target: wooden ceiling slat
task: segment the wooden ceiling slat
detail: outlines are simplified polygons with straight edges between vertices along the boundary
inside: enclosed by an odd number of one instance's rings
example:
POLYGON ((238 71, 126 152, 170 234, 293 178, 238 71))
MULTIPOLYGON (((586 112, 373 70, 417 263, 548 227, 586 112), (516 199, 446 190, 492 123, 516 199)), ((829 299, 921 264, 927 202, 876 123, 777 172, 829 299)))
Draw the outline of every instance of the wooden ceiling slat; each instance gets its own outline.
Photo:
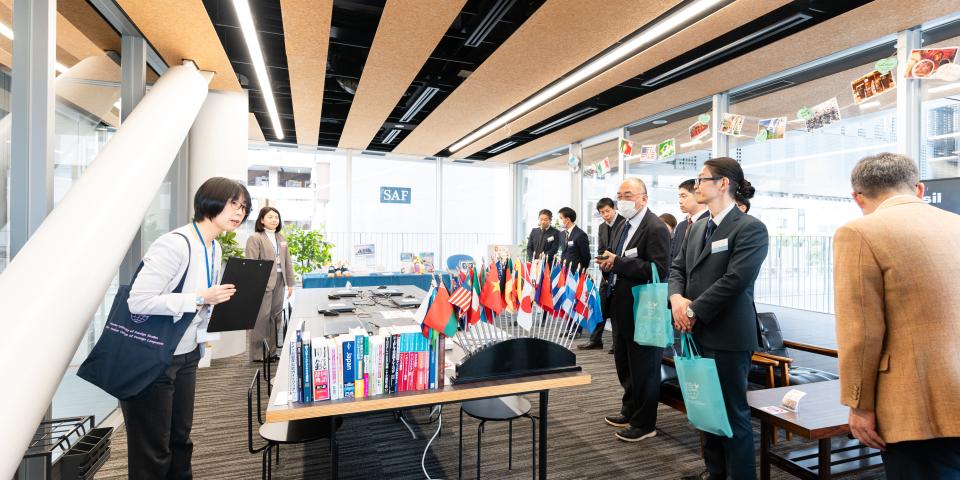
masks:
POLYGON ((787 0, 740 0, 725 7, 719 11, 604 73, 537 109, 512 122, 471 144, 455 154, 456 158, 465 158, 494 144, 568 109, 621 83, 637 76, 689 50, 694 46, 701 45, 712 40, 791 2, 787 0))
MULTIPOLYGON (((82 32, 65 16, 63 11, 58 10, 56 29, 57 59, 63 65, 70 67, 87 57, 103 55, 104 50, 89 38, 86 31, 82 32)), ((0 64, 12 69, 12 45, 10 40, 5 37, 0 37, 0 48, 4 53, 0 54, 0 64)), ((12 0, 0 0, 0 22, 12 26, 12 0)), ((91 10, 88 5, 86 10, 91 10)))
MULTIPOLYGON (((730 89, 789 68, 807 63, 830 54, 868 42, 880 36, 910 28, 930 19, 954 13, 960 9, 960 0, 919 0, 907 3, 896 0, 876 0, 870 3, 744 55, 659 90, 656 94, 638 98, 489 159, 494 162, 513 163, 548 150, 619 127, 641 118, 730 89)), ((784 105, 784 113, 795 112, 797 105, 784 105)))
POLYGON ((201 70, 216 72, 210 84, 210 89, 238 92, 242 91, 236 75, 206 10, 201 0, 181 0, 173 4, 164 1, 116 0, 119 5, 154 47, 159 55, 170 65, 180 65, 184 59, 193 60, 201 70))
POLYGON ((407 154, 432 155, 442 150, 572 70, 677 4, 680 0, 651 0, 640 2, 633 0, 556 0, 544 4, 505 42, 427 117, 394 151, 407 154))
POLYGON ((280 0, 284 34, 284 41, 287 59, 292 104, 297 141, 301 145, 317 146, 320 129, 328 48, 333 6, 333 0, 280 0))
POLYGON ((248 113, 248 140, 262 142, 266 141, 264 135, 255 115, 251 112, 252 113, 248 113))
POLYGON ((404 0, 388 0, 382 16, 339 142, 339 148, 365 149, 373 139, 462 8, 467 0, 422 0, 415 2, 404 0))

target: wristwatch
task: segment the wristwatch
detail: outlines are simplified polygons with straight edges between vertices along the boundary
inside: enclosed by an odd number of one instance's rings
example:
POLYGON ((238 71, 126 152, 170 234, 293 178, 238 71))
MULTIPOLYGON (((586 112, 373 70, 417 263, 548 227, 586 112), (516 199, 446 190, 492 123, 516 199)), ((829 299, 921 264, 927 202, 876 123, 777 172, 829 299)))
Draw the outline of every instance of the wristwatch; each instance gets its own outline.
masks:
POLYGON ((696 315, 692 308, 688 306, 686 310, 686 316, 689 318, 695 318, 696 315))

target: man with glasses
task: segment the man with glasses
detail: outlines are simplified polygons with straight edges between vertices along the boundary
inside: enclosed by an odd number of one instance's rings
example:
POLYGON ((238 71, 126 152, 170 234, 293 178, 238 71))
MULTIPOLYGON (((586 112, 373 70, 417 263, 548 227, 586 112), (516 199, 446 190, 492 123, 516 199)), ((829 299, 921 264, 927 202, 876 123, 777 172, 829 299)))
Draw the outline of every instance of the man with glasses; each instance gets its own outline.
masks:
POLYGON ((632 290, 637 285, 649 283, 653 280, 651 262, 657 265, 659 281, 665 281, 667 275, 670 233, 666 225, 647 206, 648 200, 646 184, 638 178, 629 178, 620 185, 617 196, 617 210, 626 220, 612 234, 608 248, 596 261, 603 272, 609 272, 611 316, 614 328, 619 334, 614 336, 614 360, 619 381, 624 390, 620 414, 606 416, 604 420, 610 425, 621 428, 615 435, 618 439, 629 442, 637 442, 655 436, 660 383, 660 364, 664 349, 639 345, 633 341, 634 323, 634 300, 632 290))
POLYGON ((679 252, 681 244, 689 231, 690 227, 700 219, 707 215, 707 210, 706 206, 697 202, 695 192, 695 179, 687 179, 678 186, 678 196, 680 211, 686 215, 685 219, 679 223, 674 230, 671 240, 670 251, 670 258, 671 262, 679 252))

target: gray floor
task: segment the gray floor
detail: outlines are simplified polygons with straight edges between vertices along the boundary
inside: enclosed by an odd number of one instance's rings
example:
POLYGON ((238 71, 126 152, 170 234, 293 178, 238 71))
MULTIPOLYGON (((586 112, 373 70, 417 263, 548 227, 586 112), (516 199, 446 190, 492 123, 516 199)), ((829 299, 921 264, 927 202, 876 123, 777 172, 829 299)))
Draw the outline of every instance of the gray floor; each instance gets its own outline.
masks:
MULTIPOLYGON (((698 435, 682 414, 661 405, 657 437, 633 445, 614 438, 614 430, 602 421, 603 415, 618 412, 620 392, 613 366, 613 357, 604 351, 578 352, 578 361, 594 378, 591 386, 553 391, 550 398, 549 478, 566 479, 629 478, 675 479, 702 471, 698 435)), ((195 448, 193 463, 196 479, 254 479, 260 476, 260 457, 247 453, 245 393, 256 368, 239 356, 217 361, 199 374, 193 437, 195 448)), ((437 428, 435 423, 418 428, 419 438, 415 440, 389 413, 346 419, 339 433, 341 444, 340 477, 346 479, 388 478, 393 479, 425 479, 419 463, 427 440, 437 428)), ((512 471, 507 470, 507 424, 488 424, 483 435, 482 477, 494 479, 508 478, 531 478, 530 446, 531 436, 529 424, 516 423, 514 430, 514 462, 512 471)), ((306 447, 298 446, 284 447, 281 453, 282 464, 273 471, 277 478, 328 478, 328 444, 323 440, 306 447)), ((444 407, 442 434, 434 443, 426 457, 426 467, 432 478, 457 478, 458 405, 448 405, 444 407)), ((126 479, 126 447, 122 427, 114 436, 112 458, 95 478, 100 479, 126 479)), ((464 423, 464 478, 476 478, 476 421, 468 418, 464 423)), ((872 474, 851 476, 845 478, 884 478, 876 469, 872 474)), ((774 468, 773 478, 792 478, 774 468)), ((425 418, 428 411, 414 411, 416 417, 425 418)), ((801 442, 794 440, 783 445, 795 447, 801 442)), ((536 395, 529 398, 537 409, 536 395)))

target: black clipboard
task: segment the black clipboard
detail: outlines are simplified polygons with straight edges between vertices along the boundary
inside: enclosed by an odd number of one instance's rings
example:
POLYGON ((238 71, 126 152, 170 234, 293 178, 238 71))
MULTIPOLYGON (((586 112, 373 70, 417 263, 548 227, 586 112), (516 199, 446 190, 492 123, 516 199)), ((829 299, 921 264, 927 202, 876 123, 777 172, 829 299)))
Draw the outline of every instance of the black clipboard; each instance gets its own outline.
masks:
POLYGON ((275 273, 274 261, 268 260, 255 260, 233 257, 228 260, 220 284, 233 284, 236 288, 236 292, 231 299, 214 307, 211 316, 208 327, 208 332, 218 332, 248 330, 254 328, 270 275, 275 273))

